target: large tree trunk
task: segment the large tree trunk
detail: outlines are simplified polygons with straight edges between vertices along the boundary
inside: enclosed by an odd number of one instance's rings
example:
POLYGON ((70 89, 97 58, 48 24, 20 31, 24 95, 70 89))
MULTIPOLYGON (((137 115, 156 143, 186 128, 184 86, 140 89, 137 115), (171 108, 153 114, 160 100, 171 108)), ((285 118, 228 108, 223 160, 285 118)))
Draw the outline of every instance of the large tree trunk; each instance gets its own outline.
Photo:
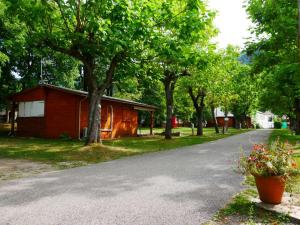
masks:
POLYGON ((100 92, 99 91, 97 84, 95 72, 95 60, 92 59, 88 60, 84 66, 84 79, 86 83, 85 84, 88 89, 89 110, 88 119, 88 125, 87 138, 85 144, 87 145, 89 144, 101 142, 101 138, 99 134, 100 121, 101 105, 100 107, 101 100, 101 96, 104 94, 100 92))
POLYGON ((184 70, 179 74, 176 72, 168 70, 165 70, 164 73, 164 78, 162 79, 161 80, 164 85, 165 90, 166 104, 166 111, 167 109, 166 116, 166 122, 165 135, 165 139, 171 139, 172 137, 172 124, 173 104, 173 96, 176 83, 179 77, 188 76, 189 74, 187 70, 184 70))
POLYGON ((242 118, 240 118, 237 116, 235 116, 234 119, 235 119, 234 122, 234 126, 236 129, 240 129, 241 127, 242 122, 242 118))
POLYGON ((204 90, 199 91, 196 96, 193 92, 193 91, 192 87, 189 87, 188 90, 188 92, 193 102, 194 107, 196 111, 197 119, 197 136, 202 136, 203 134, 203 111, 205 106, 204 101, 204 99, 206 95, 204 90), (200 98, 200 102, 198 104, 198 102, 200 98))
POLYGON ((214 113, 215 109, 214 106, 211 106, 211 114, 214 125, 215 131, 218 135, 219 131, 218 122, 215 116, 215 111, 214 113))
POLYGON ((203 108, 199 107, 198 107, 196 111, 197 111, 197 136, 202 136, 203 134, 203 108))
POLYGON ((5 122, 8 123, 9 123, 9 118, 10 120, 9 115, 9 110, 7 105, 6 107, 6 115, 5 122))
POLYGON ((87 66, 84 65, 82 69, 83 71, 82 83, 82 87, 84 91, 88 91, 88 83, 86 73, 87 75, 88 71, 87 66))
POLYGON ((86 144, 97 143, 100 141, 101 141, 99 132, 100 122, 100 118, 101 108, 100 106, 101 98, 98 94, 96 89, 95 91, 91 92, 89 92, 89 111, 88 130, 88 136, 86 142, 86 144))
POLYGON ((97 77, 95 74, 95 59, 93 60, 90 59, 85 67, 87 87, 88 87, 89 107, 89 112, 88 133, 88 137, 86 141, 86 144, 98 143, 102 143, 101 136, 101 98, 104 94, 107 87, 109 87, 112 83, 113 76, 115 72, 117 66, 119 62, 123 60, 125 56, 125 52, 120 52, 113 57, 111 61, 108 69, 106 72, 106 76, 104 81, 101 85, 97 85, 97 77))
POLYGON ((165 83, 165 87, 166 105, 166 122, 165 135, 165 139, 171 139, 172 137, 172 123, 173 105, 173 91, 171 85, 171 81, 170 83, 166 82, 165 83))

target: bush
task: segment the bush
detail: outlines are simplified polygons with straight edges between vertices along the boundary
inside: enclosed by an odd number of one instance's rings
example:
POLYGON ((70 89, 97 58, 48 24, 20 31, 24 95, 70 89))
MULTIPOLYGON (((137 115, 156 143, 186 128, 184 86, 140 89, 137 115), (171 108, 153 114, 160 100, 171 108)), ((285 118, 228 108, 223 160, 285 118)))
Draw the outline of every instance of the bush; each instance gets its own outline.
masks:
POLYGON ((278 121, 275 121, 274 124, 274 128, 277 129, 281 129, 282 125, 282 123, 278 121))
POLYGON ((59 137, 60 139, 65 140, 71 140, 71 139, 70 135, 66 132, 62 133, 59 137))
POLYGON ((260 129, 261 127, 259 126, 261 125, 257 123, 255 126, 256 129, 260 129))

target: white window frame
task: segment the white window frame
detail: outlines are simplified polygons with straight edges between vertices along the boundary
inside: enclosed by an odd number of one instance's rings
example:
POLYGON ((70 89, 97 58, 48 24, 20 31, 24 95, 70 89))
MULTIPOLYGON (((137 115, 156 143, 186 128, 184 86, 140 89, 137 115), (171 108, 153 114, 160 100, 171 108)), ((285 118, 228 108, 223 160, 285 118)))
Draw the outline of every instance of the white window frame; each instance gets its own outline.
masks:
POLYGON ((45 101, 43 100, 39 100, 41 101, 33 101, 19 102, 18 113, 18 117, 22 118, 31 117, 44 117, 45 111, 45 101))

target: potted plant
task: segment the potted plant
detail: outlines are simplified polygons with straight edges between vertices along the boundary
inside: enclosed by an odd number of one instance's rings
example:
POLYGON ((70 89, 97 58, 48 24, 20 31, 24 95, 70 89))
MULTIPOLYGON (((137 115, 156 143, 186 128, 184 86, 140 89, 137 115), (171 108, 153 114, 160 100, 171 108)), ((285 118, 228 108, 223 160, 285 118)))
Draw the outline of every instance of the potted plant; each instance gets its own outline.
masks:
POLYGON ((278 139, 272 143, 268 146, 263 144, 255 144, 252 149, 249 156, 247 156, 243 153, 239 161, 238 168, 241 173, 246 175, 250 175, 250 174, 254 176, 260 200, 263 202, 271 204, 280 204, 285 187, 286 181, 293 175, 299 172, 297 168, 296 162, 292 159, 292 146, 286 142, 283 143, 278 139))

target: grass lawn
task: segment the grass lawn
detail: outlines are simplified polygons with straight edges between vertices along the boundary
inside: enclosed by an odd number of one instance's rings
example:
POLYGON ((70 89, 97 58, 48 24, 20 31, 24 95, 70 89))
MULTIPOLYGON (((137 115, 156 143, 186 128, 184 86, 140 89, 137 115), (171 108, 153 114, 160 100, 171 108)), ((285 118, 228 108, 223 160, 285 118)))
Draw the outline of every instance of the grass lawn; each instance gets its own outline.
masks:
MULTIPOLYGON (((181 132, 181 137, 175 137, 171 140, 165 140, 163 136, 159 136, 157 135, 153 137, 148 136, 144 137, 130 138, 123 138, 115 140, 104 141, 105 146, 120 147, 123 149, 127 149, 127 150, 140 153, 147 152, 159 151, 168 149, 172 149, 181 147, 204 143, 206 142, 215 140, 241 133, 248 131, 246 130, 229 129, 229 132, 225 134, 216 134, 213 128, 204 128, 204 135, 201 137, 196 136, 192 136, 191 128, 177 128, 172 130, 175 132, 181 132)), ((159 129, 154 129, 154 133, 161 133, 164 129, 158 128, 159 129)))
MULTIPOLYGON (((190 145, 199 144, 233 135, 239 133, 246 132, 246 130, 229 129, 228 134, 215 134, 213 128, 204 128, 204 137, 191 136, 191 128, 179 128, 173 130, 182 132, 181 137, 175 137, 171 140, 165 140, 162 136, 146 137, 123 138, 115 140, 110 140, 104 141, 102 145, 83 146, 83 142, 74 140, 62 140, 58 139, 54 140, 33 138, 20 138, 16 137, 12 138, 4 136, 0 137, 0 158, 23 159, 51 163, 72 162, 75 166, 88 163, 94 163, 116 159, 121 157, 176 148, 190 145)), ((156 132, 161 132, 160 128, 153 131, 156 132)))
MULTIPOLYGON (((249 196, 256 196, 258 195, 257 191, 255 187, 254 177, 250 176, 246 178, 245 184, 253 186, 253 189, 249 189, 235 196, 229 204, 218 212, 219 213, 215 216, 216 224, 230 224, 235 223, 256 224, 260 223, 261 224, 292 224, 294 223, 289 223, 289 219, 286 215, 273 213, 267 211, 257 207, 255 204, 249 201, 249 196)), ((299 169, 300 167, 300 136, 293 135, 289 130, 285 129, 280 129, 276 130, 273 130, 269 138, 269 143, 278 138, 282 141, 287 141, 293 145, 294 145, 295 151, 294 158, 297 162, 299 169)), ((293 177, 289 184, 287 189, 293 193, 300 194, 300 176, 296 176, 298 177, 293 177)))

